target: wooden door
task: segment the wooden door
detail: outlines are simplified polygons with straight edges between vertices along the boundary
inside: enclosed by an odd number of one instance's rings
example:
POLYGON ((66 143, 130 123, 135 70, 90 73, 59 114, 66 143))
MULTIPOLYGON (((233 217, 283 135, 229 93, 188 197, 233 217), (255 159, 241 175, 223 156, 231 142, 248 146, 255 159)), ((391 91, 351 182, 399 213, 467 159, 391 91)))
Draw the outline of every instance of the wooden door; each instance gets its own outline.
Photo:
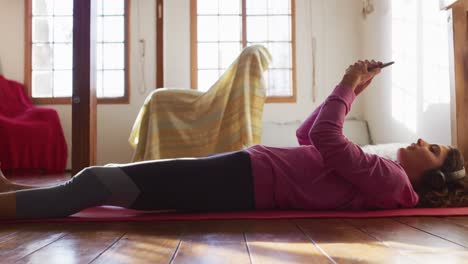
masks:
POLYGON ((96 81, 96 68, 95 61, 96 47, 95 43, 96 39, 96 0, 74 0, 73 57, 73 84, 72 107, 72 174, 76 173, 85 167, 93 165, 96 163, 96 81))
POLYGON ((449 1, 445 0, 446 4, 445 7, 441 0, 442 9, 447 9, 449 13, 448 18, 449 41, 451 92, 451 112, 452 134, 452 145, 457 146, 465 157, 465 162, 467 162, 468 156, 468 0, 449 1))

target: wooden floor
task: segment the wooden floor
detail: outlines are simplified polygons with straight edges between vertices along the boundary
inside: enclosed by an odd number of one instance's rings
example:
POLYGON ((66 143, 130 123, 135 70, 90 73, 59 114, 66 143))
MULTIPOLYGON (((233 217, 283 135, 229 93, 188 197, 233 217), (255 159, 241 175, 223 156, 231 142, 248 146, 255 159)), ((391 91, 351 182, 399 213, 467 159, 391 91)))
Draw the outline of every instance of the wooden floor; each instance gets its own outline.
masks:
POLYGON ((277 220, 235 220, 183 221, 96 223, 63 223, 7 224, 0 226, 0 263, 144 263, 340 263, 468 263, 468 217, 402 217, 396 218, 353 219, 299 219, 277 220))

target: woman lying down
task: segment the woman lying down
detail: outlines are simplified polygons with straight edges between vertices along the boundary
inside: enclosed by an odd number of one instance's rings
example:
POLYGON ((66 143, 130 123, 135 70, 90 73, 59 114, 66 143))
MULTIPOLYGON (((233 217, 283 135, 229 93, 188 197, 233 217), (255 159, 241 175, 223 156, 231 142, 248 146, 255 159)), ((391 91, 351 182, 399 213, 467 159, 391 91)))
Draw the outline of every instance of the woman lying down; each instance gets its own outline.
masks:
POLYGON ((343 122, 355 98, 368 87, 374 77, 379 74, 381 62, 358 61, 347 69, 342 80, 328 97, 307 119, 297 130, 297 137, 301 147, 280 148, 256 145, 240 151, 199 158, 187 158, 149 161, 128 164, 88 167, 69 180, 59 185, 41 188, 13 183, 0 174, 0 219, 28 219, 66 217, 86 208, 101 205, 110 205, 139 210, 172 210, 188 212, 241 211, 269 209, 330 210, 364 210, 421 207, 443 207, 468 206, 464 160, 458 149, 448 146, 428 143, 421 139, 407 147, 398 149, 397 162, 364 152, 359 146, 349 141, 342 133, 343 122))

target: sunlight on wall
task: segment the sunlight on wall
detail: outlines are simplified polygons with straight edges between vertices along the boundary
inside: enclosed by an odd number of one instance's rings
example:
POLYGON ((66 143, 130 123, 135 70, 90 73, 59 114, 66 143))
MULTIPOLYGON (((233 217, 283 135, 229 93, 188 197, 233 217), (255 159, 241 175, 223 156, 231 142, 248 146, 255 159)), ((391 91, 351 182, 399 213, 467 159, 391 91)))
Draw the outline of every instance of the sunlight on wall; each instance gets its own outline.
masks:
POLYGON ((418 7, 417 0, 403 1, 405 0, 396 0, 392 2, 392 53, 393 59, 396 63, 392 68, 392 116, 407 127, 411 132, 416 132, 417 86, 417 48, 417 9, 418 7))
POLYGON ((450 92, 448 58, 448 38, 446 18, 446 14, 439 10, 439 0, 392 0, 392 53, 393 59, 396 63, 392 69, 392 117, 414 133, 418 133, 418 122, 426 112, 438 105, 450 103, 450 92))
POLYGON ((441 12, 438 7, 438 1, 432 0, 428 3, 425 3, 422 7, 423 20, 424 26, 422 29, 422 43, 425 43, 422 47, 423 65, 423 75, 422 84, 424 88, 423 93, 423 110, 425 113, 432 104, 450 104, 449 54, 448 35, 447 16, 445 12, 441 12))

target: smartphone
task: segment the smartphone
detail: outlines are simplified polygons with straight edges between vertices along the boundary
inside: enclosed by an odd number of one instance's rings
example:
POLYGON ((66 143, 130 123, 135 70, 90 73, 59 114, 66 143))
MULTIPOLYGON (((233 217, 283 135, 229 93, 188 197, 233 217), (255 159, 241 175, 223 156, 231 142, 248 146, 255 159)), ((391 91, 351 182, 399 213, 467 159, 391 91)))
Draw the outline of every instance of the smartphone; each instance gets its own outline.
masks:
MULTIPOLYGON (((391 62, 385 63, 379 66, 376 66, 381 69, 392 65, 396 62, 392 61, 391 62)), ((370 70, 370 71, 376 68, 377 67, 371 67, 367 69, 370 70)))

